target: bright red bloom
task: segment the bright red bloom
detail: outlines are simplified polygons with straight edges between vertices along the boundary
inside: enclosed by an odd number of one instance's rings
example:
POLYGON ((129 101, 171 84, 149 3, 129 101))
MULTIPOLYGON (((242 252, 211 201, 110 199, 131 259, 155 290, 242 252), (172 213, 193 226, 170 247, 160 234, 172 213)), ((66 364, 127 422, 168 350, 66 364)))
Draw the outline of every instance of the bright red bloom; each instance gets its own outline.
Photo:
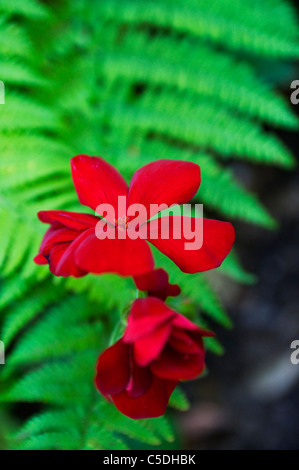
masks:
POLYGON ((75 253, 77 249, 81 244, 90 234, 94 233, 95 226, 98 222, 99 218, 88 214, 74 213, 63 211, 42 211, 37 214, 41 222, 52 225, 47 231, 40 246, 39 253, 34 260, 37 264, 49 264, 50 271, 57 276, 67 276, 71 275, 75 277, 80 277, 88 273, 81 269, 75 262, 75 253))
POLYGON ((169 284, 169 275, 165 270, 160 268, 152 271, 143 275, 133 277, 136 286, 138 290, 142 291, 147 292, 148 296, 151 296, 159 298, 164 301, 167 297, 172 296, 178 296, 181 291, 180 287, 176 284, 169 284))
MULTIPOLYGON (((89 272, 97 274, 108 272, 117 273, 124 276, 138 276, 154 270, 154 262, 150 247, 145 239, 139 238, 134 240, 129 237, 123 239, 119 234, 130 230, 134 221, 118 211, 118 202, 119 196, 125 197, 127 202, 126 207, 130 208, 134 204, 142 204, 147 210, 147 214, 154 215, 150 208, 151 204, 185 204, 196 194, 200 184, 200 169, 198 165, 189 162, 168 160, 158 160, 139 169, 134 175, 129 187, 115 168, 100 158, 80 155, 71 159, 72 176, 80 203, 88 206, 95 211, 100 204, 110 204, 115 210, 115 220, 107 219, 113 229, 117 227, 117 239, 99 239, 96 234, 96 225, 99 232, 99 218, 92 215, 62 211, 43 211, 38 214, 40 221, 52 225, 45 235, 35 262, 39 264, 49 264, 51 272, 58 276, 83 276, 89 272)), ((219 266, 231 250, 235 236, 232 224, 218 221, 203 219, 203 244, 200 249, 185 251, 185 242, 190 242, 183 236, 179 240, 172 229, 177 221, 184 222, 184 217, 170 216, 162 218, 169 221, 170 229, 170 236, 165 238, 159 221, 153 221, 146 224, 143 230, 146 239, 173 260, 182 271, 190 273, 205 271, 219 266), (157 225, 158 239, 154 239, 147 233, 149 227, 157 225)), ((195 228, 195 218, 188 218, 191 222, 191 227, 195 228)))
POLYGON ((205 354, 202 337, 207 336, 213 336, 213 333, 202 330, 183 316, 172 310, 167 305, 157 298, 150 297, 143 299, 139 299, 134 302, 128 320, 128 325, 123 337, 115 344, 103 352, 98 361, 97 368, 96 385, 99 391, 113 402, 122 413, 134 419, 157 417, 165 413, 170 396, 179 381, 193 379, 199 376, 205 368, 205 354))

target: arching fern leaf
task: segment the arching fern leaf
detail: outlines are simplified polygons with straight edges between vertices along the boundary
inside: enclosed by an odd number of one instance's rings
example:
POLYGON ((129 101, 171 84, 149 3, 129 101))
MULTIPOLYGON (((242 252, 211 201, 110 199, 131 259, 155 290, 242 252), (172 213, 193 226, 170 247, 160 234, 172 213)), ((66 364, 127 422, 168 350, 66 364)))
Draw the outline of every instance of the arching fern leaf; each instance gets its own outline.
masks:
MULTIPOLYGON (((294 10, 287 0, 176 0, 97 0, 91 5, 83 0, 64 0, 60 2, 0 0, 0 80, 5 82, 6 104, 0 106, 0 225, 0 337, 7 345, 7 363, 0 372, 0 399, 2 404, 27 402, 42 404, 42 411, 25 422, 16 434, 8 437, 8 446, 17 449, 127 449, 139 441, 148 445, 163 445, 176 439, 168 419, 133 421, 123 416, 97 393, 93 384, 96 358, 108 344, 122 311, 137 296, 133 281, 115 276, 88 276, 81 279, 54 279, 47 268, 32 263, 45 229, 37 220, 36 211, 51 209, 85 211, 78 203, 70 176, 69 161, 74 154, 84 153, 102 156, 118 167, 128 181, 137 168, 159 158, 185 159, 199 163, 202 171, 202 185, 194 200, 224 218, 252 223, 273 229, 276 223, 256 195, 245 189, 230 167, 231 159, 289 169, 294 165, 293 156, 270 127, 297 130, 298 121, 265 70, 279 69, 285 62, 299 58, 298 24, 294 10)), ((167 258, 155 251, 156 264, 169 270, 171 282, 180 283, 182 295, 171 301, 172 306, 200 325, 209 328, 213 321, 229 329, 231 321, 209 280, 203 275, 185 276, 167 258)), ((256 279, 240 265, 236 249, 218 271, 237 281, 251 284, 256 279)), ((177 389, 170 401, 172 407, 182 411, 188 409, 188 399, 177 389)), ((221 344, 213 337, 206 340, 207 349, 217 354, 224 353, 221 344)))

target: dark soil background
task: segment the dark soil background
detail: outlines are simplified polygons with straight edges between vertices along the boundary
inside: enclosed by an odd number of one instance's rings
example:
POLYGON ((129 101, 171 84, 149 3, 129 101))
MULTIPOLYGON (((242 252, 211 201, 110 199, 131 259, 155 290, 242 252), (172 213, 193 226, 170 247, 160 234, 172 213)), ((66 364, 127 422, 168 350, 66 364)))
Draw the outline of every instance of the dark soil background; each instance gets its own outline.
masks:
MULTIPOLYGON (((261 200, 280 224, 279 230, 271 232, 245 224, 235 224, 239 254, 246 269, 258 276, 258 284, 251 286, 241 286, 221 279, 221 295, 235 326, 232 331, 224 331, 220 328, 214 328, 226 351, 223 357, 208 356, 207 361, 210 373, 205 379, 186 386, 192 405, 192 411, 182 414, 179 424, 185 438, 184 447, 196 449, 263 449, 299 449, 299 365, 293 365, 290 360, 292 340, 299 339, 299 170, 288 172, 278 169, 257 167, 237 164, 235 168, 238 177, 251 189, 261 196, 261 200)), ((298 134, 281 134, 282 139, 299 159, 298 134)), ((299 116, 299 104, 296 109, 299 116)))

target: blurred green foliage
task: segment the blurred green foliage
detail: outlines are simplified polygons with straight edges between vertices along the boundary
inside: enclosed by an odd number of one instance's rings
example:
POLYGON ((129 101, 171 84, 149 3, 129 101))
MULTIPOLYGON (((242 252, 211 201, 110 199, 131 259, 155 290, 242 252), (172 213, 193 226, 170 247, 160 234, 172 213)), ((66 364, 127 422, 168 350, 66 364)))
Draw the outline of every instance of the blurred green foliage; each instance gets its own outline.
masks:
MULTIPOLYGON (((96 357, 105 348, 121 312, 136 295, 132 281, 114 276, 88 276, 82 279, 54 279, 46 267, 37 267, 32 260, 37 251, 45 229, 37 220, 36 211, 50 209, 85 211, 78 203, 70 176, 69 159, 77 153, 101 155, 117 167, 129 179, 138 167, 158 158, 189 159, 202 167, 202 185, 195 200, 218 213, 219 218, 237 219, 274 229, 275 222, 256 196, 245 189, 235 177, 228 163, 231 158, 292 169, 294 158, 270 128, 298 129, 298 121, 276 89, 292 60, 299 58, 298 25, 292 6, 285 0, 96 0, 90 2, 79 0, 40 1, 34 0, 0 0, 0 78, 6 85, 6 104, 0 107, 0 174, 1 178, 0 201, 0 309, 1 337, 7 347, 7 364, 1 369, 0 400, 4 409, 11 403, 27 402, 43 404, 42 411, 28 420, 13 435, 8 423, 15 414, 10 412, 1 420, 0 443, 6 437, 6 446, 16 449, 122 449, 144 445, 168 445, 175 437, 167 418, 135 422, 121 415, 94 390, 93 379, 96 357)), ((172 262, 156 252, 157 265, 169 269, 171 282, 181 283, 182 295, 171 303, 179 310, 206 327, 211 319, 229 328, 231 322, 205 275, 183 276, 172 262)), ((244 271, 234 251, 219 271, 240 282, 254 282, 254 277, 244 271)), ((185 410, 188 404, 182 392, 177 390, 170 402, 174 408, 185 410)), ((220 355, 223 347, 215 340, 209 339, 207 346, 220 355)))

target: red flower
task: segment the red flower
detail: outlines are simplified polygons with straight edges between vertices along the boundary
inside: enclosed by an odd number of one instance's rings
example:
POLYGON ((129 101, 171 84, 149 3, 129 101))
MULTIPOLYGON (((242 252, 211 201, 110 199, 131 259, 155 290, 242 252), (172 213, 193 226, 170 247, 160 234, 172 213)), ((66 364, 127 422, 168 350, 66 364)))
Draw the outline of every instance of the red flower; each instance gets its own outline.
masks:
MULTIPOLYGON (((138 276, 153 270, 154 262, 150 247, 145 239, 138 238, 133 240, 129 237, 124 238, 120 235, 132 229, 133 220, 118 210, 119 195, 127 199, 126 209, 135 204, 142 204, 146 209, 148 214, 155 215, 149 211, 151 204, 165 204, 169 206, 175 203, 182 204, 188 202, 196 193, 200 184, 200 168, 196 164, 182 161, 160 160, 149 164, 139 169, 134 175, 129 188, 115 168, 100 158, 81 155, 71 159, 73 181, 81 204, 88 206, 95 211, 100 204, 108 204, 113 207, 116 215, 114 220, 107 218, 112 231, 117 227, 117 239, 104 238, 99 240, 95 229, 103 233, 99 227, 100 218, 92 215, 62 211, 43 211, 38 214, 40 220, 52 226, 46 233, 35 261, 38 264, 49 264, 51 272, 58 276, 83 276, 89 272, 97 274, 111 272, 126 276, 138 276)), ((191 273, 204 271, 218 267, 229 253, 234 242, 234 230, 231 224, 213 220, 203 219, 203 244, 200 249, 186 250, 185 243, 191 241, 183 236, 178 239, 174 226, 185 221, 186 217, 170 216, 162 218, 170 225, 169 237, 164 236, 161 219, 150 222, 143 227, 143 232, 156 225, 158 239, 147 237, 150 242, 175 262, 182 271, 191 273)), ((191 229, 195 230, 195 218, 188 218, 191 223, 191 229)))
POLYGON ((57 276, 67 276, 71 275, 75 277, 79 277, 87 274, 75 261, 75 254, 77 249, 90 234, 94 233, 95 227, 99 220, 98 218, 92 215, 62 211, 42 211, 38 213, 40 221, 51 225, 44 237, 38 254, 34 260, 37 264, 49 264, 50 271, 57 276))
POLYGON ((139 299, 134 302, 128 320, 128 324, 124 336, 115 344, 103 352, 98 361, 97 368, 96 385, 99 391, 113 402, 122 413, 134 419, 157 417, 165 413, 169 399, 178 382, 182 380, 194 379, 202 373, 205 367, 205 354, 202 337, 207 336, 213 336, 213 334, 200 329, 194 324, 181 315, 171 309, 159 299, 150 297, 143 299, 139 299))
POLYGON ((164 301, 169 296, 177 296, 180 294, 181 290, 178 285, 169 283, 169 275, 165 270, 160 268, 152 271, 143 275, 133 277, 136 286, 138 290, 142 291, 147 292, 148 296, 151 296, 159 298, 164 301))

